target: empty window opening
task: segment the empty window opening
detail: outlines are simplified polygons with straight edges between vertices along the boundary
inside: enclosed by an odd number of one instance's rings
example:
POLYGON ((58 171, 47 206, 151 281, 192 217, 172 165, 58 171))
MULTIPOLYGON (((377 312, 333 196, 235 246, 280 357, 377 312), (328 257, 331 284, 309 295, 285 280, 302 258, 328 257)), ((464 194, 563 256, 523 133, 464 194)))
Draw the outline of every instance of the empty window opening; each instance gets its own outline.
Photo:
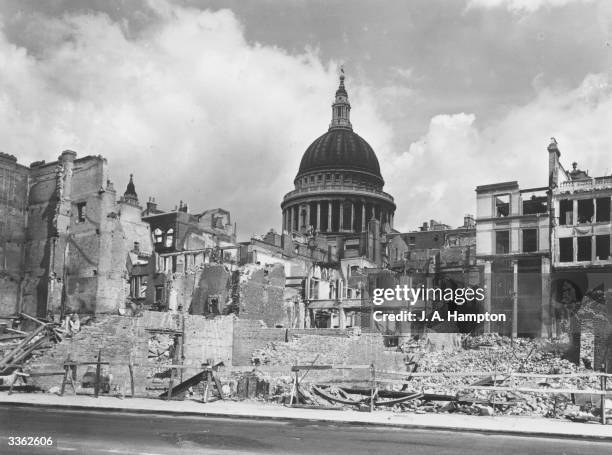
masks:
POLYGON ((570 236, 569 238, 559 238, 559 258, 560 262, 573 262, 573 240, 570 236))
POLYGON ((495 196, 496 216, 499 217, 504 217, 509 216, 510 212, 510 194, 501 195, 495 196))
POLYGON ((496 243, 496 254, 508 254, 510 251, 510 231, 496 231, 495 237, 496 243))
POLYGON ((578 201, 578 223, 591 223, 593 219, 594 211, 594 205, 592 199, 583 199, 578 201))
POLYGON ((596 222, 610 222, 610 197, 605 197, 601 198, 596 198, 596 222))
POLYGON ((532 195, 529 199, 523 200, 523 215, 536 214, 546 213, 548 209, 548 201, 547 196, 540 196, 532 195))
POLYGON ((86 202, 80 202, 76 204, 77 212, 77 223, 82 223, 86 221, 85 214, 85 212, 86 202))
POLYGON ((171 247, 173 246, 174 234, 174 230, 175 229, 171 228, 166 232, 165 246, 167 247, 171 247))
POLYGON ((559 225, 569 225, 573 224, 573 201, 565 199, 560 201, 559 208, 559 225))
POLYGON ((156 286, 155 287, 155 303, 163 303, 164 301, 164 286, 162 285, 158 285, 156 286))
POLYGON ((537 229, 525 229, 522 231, 523 237, 522 239, 523 243, 523 252, 534 252, 538 250, 537 243, 537 229))
POLYGON ((592 257, 592 240, 590 236, 577 237, 577 261, 590 261, 592 257))
POLYGON ((610 235, 596 235, 596 256, 598 260, 608 260, 610 256, 610 235))
POLYGON ((156 228, 154 231, 154 240, 156 244, 162 244, 163 240, 163 234, 161 229, 160 228, 156 228))

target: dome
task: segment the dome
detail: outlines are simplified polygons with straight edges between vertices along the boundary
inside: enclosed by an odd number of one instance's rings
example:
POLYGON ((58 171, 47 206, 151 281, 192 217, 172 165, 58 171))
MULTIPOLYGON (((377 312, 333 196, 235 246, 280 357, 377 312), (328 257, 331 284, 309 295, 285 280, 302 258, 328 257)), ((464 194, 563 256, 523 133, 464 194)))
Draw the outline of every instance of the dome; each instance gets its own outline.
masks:
POLYGON ((313 171, 324 171, 337 169, 350 170, 367 173, 379 179, 381 184, 383 183, 378 160, 371 146, 361 137, 350 129, 340 128, 332 128, 313 142, 307 149, 302 158, 297 177, 313 171))

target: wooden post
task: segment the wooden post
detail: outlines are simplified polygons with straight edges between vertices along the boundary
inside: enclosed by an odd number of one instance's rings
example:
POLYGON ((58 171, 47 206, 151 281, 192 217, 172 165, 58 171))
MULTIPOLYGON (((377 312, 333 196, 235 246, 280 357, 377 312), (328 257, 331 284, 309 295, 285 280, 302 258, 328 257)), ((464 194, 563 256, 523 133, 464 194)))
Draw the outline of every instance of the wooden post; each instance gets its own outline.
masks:
POLYGON ((600 378, 601 388, 602 392, 603 392, 601 396, 601 423, 605 425, 607 423, 606 420, 606 394, 607 378, 604 374, 600 378))
POLYGON ((133 364, 131 360, 128 366, 129 369, 130 379, 131 398, 134 398, 135 394, 134 380, 133 369, 133 364))
POLYGON ((172 395, 173 385, 175 373, 175 368, 173 367, 171 367, 171 373, 169 384, 168 392, 166 398, 166 400, 170 400, 172 395))
POLYGON ((96 371, 94 387, 94 395, 97 399, 99 395, 100 385, 101 363, 101 349, 99 349, 99 351, 96 366, 96 371))
POLYGON ((205 374, 206 382, 205 384, 204 395, 203 399, 204 403, 207 403, 208 399, 209 388, 211 384, 210 378, 211 372, 207 370, 205 374))
POLYGON ((371 380, 371 385, 370 406, 370 412, 374 412, 374 403, 375 397, 376 391, 375 393, 376 382, 375 367, 373 361, 370 366, 371 380))

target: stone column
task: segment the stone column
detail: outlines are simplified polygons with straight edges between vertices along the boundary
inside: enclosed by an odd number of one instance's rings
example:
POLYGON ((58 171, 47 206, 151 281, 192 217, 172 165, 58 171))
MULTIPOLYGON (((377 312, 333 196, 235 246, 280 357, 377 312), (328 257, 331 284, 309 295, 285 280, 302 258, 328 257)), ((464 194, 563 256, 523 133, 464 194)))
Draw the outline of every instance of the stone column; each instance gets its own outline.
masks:
POLYGON ((344 209, 344 202, 342 201, 340 201, 339 208, 339 230, 341 233, 344 229, 343 215, 344 209))
POLYGON ((574 235, 572 239, 573 245, 573 259, 572 257, 573 262, 576 262, 577 260, 577 237, 574 235))
POLYGON ((283 230, 287 230, 287 215, 286 210, 283 210, 282 215, 282 228, 283 230))
POLYGON ((573 212, 572 216, 573 216, 572 224, 574 225, 578 224, 578 202, 575 198, 572 202, 573 202, 573 212))
POLYGON ((316 227, 317 231, 320 231, 321 229, 321 202, 317 202, 317 218, 316 227))
POLYGON ((328 206, 328 217, 327 232, 331 232, 332 230, 332 207, 333 209, 332 201, 329 201, 328 206))
POLYGON ((338 308, 339 320, 339 329, 345 329, 346 327, 346 317, 344 309, 341 307, 338 308))
POLYGON ((366 205, 365 201, 362 201, 361 221, 361 232, 365 232, 366 230, 366 205))
POLYGON ((542 304, 541 313, 541 331, 540 336, 542 337, 551 336, 551 298, 550 300, 551 293, 550 258, 542 257, 541 262, 541 284, 542 288, 541 290, 542 296, 541 300, 542 304))
POLYGON ((518 333, 518 263, 517 259, 512 261, 513 271, 513 293, 512 322, 512 338, 515 339, 518 333))
MULTIPOLYGON (((484 264, 484 282, 485 290, 484 311, 488 313, 492 312, 491 311, 492 283, 492 272, 491 261, 486 261, 484 264)), ((491 321, 484 321, 484 333, 491 333, 491 321)))
POLYGON ((596 236, 594 235, 592 236, 591 237, 591 260, 592 262, 596 260, 597 259, 596 250, 596 236))
POLYGON ((351 203, 350 201, 351 206, 350 231, 353 232, 354 232, 355 211, 354 203, 352 200, 351 203))
POLYGON ((311 217, 310 219, 311 211, 311 204, 309 201, 306 206, 306 219, 304 225, 305 223, 305 228, 308 229, 308 228, 311 224, 311 217))

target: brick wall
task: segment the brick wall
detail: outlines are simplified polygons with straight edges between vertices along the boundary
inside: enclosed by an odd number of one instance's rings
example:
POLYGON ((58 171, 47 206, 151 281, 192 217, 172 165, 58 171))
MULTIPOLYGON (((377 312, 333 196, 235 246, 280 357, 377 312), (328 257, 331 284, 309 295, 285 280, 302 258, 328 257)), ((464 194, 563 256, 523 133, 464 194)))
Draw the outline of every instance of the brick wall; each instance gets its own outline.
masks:
POLYGON ((237 366, 250 365, 253 351, 263 348, 270 342, 275 341, 284 341, 288 331, 284 329, 267 328, 262 321, 243 319, 241 318, 234 321, 233 344, 233 365, 237 366))
POLYGON ((275 264, 265 268, 257 268, 253 266, 244 268, 239 286, 240 314, 240 319, 248 319, 263 320, 268 327, 274 327, 278 325, 286 327, 290 325, 290 317, 285 305, 284 297, 285 291, 285 273, 283 264, 275 264))
MULTIPOLYGON (((99 316, 96 321, 83 326, 80 332, 56 345, 41 356, 29 362, 29 368, 38 371, 61 371, 63 363, 69 354, 73 360, 81 362, 95 361, 101 348, 102 360, 110 362, 108 369, 113 377, 111 387, 118 386, 129 389, 129 371, 127 364, 131 361, 140 367, 133 368, 136 395, 146 395, 145 387, 154 365, 148 360, 149 338, 156 330, 181 331, 183 326, 183 316, 175 313, 146 312, 140 317, 129 317, 114 315, 99 316)), ((184 320, 184 342, 183 346, 184 364, 194 367, 183 372, 185 378, 199 371, 200 365, 210 359, 231 364, 232 358, 232 348, 233 316, 226 316, 210 319, 199 316, 185 315, 184 320)), ((61 385, 62 378, 58 376, 37 378, 36 383, 44 388, 61 385)), ((77 382, 81 379, 88 367, 80 366, 77 373, 77 382)))

